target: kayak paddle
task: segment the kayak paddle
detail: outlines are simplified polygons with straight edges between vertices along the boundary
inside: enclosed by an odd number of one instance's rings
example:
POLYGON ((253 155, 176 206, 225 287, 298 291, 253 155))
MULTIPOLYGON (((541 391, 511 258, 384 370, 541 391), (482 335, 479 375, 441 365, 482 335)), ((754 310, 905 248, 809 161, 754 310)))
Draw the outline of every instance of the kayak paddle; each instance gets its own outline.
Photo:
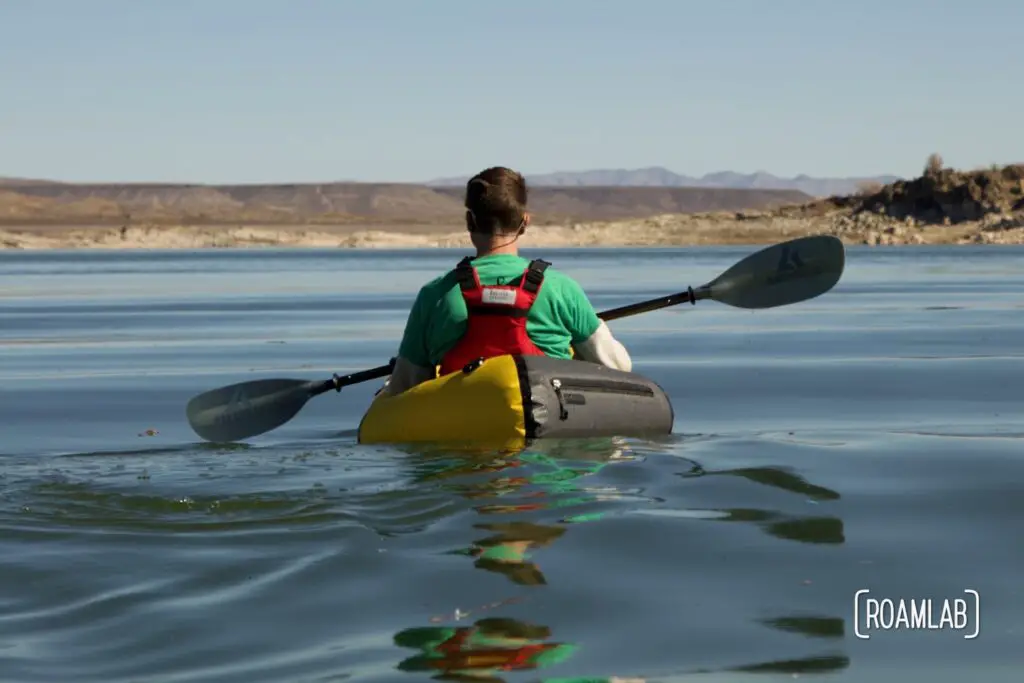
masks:
POLYGON ((735 307, 749 309, 769 308, 792 304, 819 296, 830 290, 839 281, 845 266, 845 250, 841 240, 828 234, 795 239, 770 246, 746 257, 710 282, 698 288, 610 310, 598 315, 605 320, 612 320, 687 302, 694 304, 699 300, 710 299, 735 307))
POLYGON ((288 421, 298 413, 309 399, 333 389, 339 392, 344 387, 387 376, 391 373, 395 358, 387 365, 343 376, 334 375, 332 379, 324 381, 288 379, 267 379, 243 382, 208 391, 192 398, 187 404, 186 415, 191 427, 201 438, 215 442, 230 442, 240 440, 272 430, 288 421))
MULTIPOLYGON (((820 235, 795 239, 768 247, 746 257, 707 284, 674 294, 609 310, 598 314, 604 320, 614 320, 687 302, 695 305, 698 300, 711 299, 737 308, 758 309, 782 306, 816 297, 830 290, 840 280, 845 264, 845 251, 842 241, 832 236, 820 235)), ((386 365, 342 376, 335 375, 327 381, 284 379, 267 379, 243 382, 208 391, 194 397, 187 404, 186 413, 190 426, 201 438, 215 442, 232 442, 258 435, 276 428, 293 418, 311 398, 330 391, 390 375, 395 362, 394 358, 386 365)))

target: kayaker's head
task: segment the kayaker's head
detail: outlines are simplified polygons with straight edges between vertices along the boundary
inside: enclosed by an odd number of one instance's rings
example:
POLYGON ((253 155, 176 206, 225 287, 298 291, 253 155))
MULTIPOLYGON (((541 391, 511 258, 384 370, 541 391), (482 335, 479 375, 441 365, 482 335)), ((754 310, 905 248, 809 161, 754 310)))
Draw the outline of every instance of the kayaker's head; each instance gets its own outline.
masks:
POLYGON ((524 177, 514 170, 504 167, 492 167, 480 172, 467 183, 465 202, 467 227, 478 257, 490 254, 518 254, 517 241, 531 221, 527 209, 527 187, 524 177))

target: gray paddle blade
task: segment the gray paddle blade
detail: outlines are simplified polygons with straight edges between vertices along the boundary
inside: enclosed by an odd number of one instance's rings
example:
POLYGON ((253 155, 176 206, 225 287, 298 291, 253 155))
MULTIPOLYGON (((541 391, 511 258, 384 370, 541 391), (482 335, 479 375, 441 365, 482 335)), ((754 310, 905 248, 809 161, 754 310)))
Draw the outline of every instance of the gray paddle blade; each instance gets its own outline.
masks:
POLYGON ((841 240, 828 234, 795 239, 769 247, 746 257, 706 286, 712 299, 736 307, 751 309, 767 308, 792 304, 818 296, 828 291, 839 281, 845 266, 845 250, 841 240))
POLYGON ((268 379, 240 383, 209 391, 195 397, 188 402, 186 409, 187 418, 192 428, 201 438, 215 442, 226 442, 237 441, 269 431, 290 420, 302 408, 312 395, 310 390, 321 383, 290 379, 268 379))

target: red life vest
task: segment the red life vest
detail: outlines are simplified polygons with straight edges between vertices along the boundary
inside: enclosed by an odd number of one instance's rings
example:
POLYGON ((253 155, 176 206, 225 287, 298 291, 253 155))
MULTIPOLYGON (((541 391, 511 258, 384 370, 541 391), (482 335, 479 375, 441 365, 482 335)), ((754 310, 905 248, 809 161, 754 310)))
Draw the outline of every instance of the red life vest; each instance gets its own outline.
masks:
POLYGON ((532 261, 517 280, 506 285, 482 286, 476 270, 471 264, 472 258, 466 257, 456 266, 455 273, 468 313, 466 332, 456 345, 446 353, 441 362, 440 376, 461 370, 474 361, 507 354, 524 355, 545 355, 528 336, 526 330, 527 315, 543 284, 544 272, 551 263, 538 259, 532 261))

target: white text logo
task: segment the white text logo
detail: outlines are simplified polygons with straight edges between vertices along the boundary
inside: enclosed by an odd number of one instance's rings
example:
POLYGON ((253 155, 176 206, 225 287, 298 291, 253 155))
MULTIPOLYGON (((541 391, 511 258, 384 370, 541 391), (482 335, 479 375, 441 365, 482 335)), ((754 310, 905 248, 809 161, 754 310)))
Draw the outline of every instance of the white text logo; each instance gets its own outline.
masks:
POLYGON ((976 590, 964 589, 964 596, 950 599, 916 598, 877 598, 870 595, 870 588, 856 591, 854 598, 854 629, 856 637, 870 640, 872 631, 927 630, 948 630, 964 632, 964 639, 975 639, 980 631, 980 597, 976 590))

